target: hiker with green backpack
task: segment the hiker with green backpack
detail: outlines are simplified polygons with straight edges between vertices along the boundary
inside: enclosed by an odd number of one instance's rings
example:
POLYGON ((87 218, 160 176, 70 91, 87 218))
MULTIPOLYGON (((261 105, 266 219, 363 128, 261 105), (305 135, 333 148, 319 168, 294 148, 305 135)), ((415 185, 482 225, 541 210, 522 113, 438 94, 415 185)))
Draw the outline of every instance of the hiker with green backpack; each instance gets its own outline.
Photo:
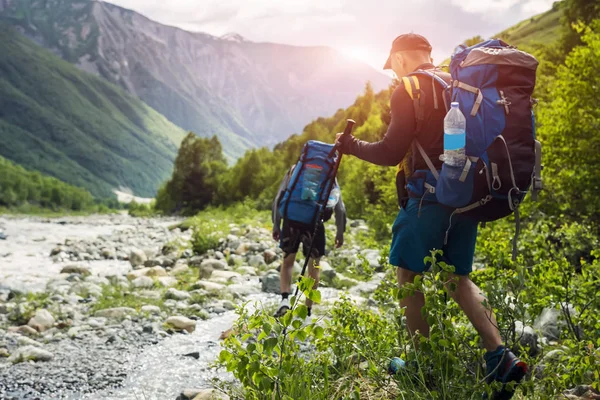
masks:
MULTIPOLYGON (((481 337, 487 351, 485 355, 487 383, 498 381, 503 384, 501 390, 494 394, 494 399, 508 399, 514 396, 509 382, 520 382, 526 373, 528 366, 503 345, 496 320, 481 291, 470 279, 479 222, 492 221, 514 213, 518 224, 518 208, 529 188, 533 185, 532 195, 542 187, 539 173, 540 148, 535 136, 532 93, 534 89, 537 59, 498 40, 492 40, 467 48, 459 48, 452 58, 449 74, 435 68, 431 61, 431 45, 422 35, 402 34, 394 40, 384 69, 392 69, 401 82, 391 96, 391 121, 383 140, 373 143, 358 140, 351 135, 337 135, 337 142, 342 152, 381 166, 398 166, 396 184, 401 208, 393 225, 389 261, 396 267, 399 287, 411 282, 430 268, 423 261, 434 249, 443 250, 442 260, 455 268, 453 278, 454 290, 447 288, 449 294, 459 305, 481 337)), ((429 336, 429 325, 421 312, 426 300, 421 292, 401 299, 410 335, 429 336)))

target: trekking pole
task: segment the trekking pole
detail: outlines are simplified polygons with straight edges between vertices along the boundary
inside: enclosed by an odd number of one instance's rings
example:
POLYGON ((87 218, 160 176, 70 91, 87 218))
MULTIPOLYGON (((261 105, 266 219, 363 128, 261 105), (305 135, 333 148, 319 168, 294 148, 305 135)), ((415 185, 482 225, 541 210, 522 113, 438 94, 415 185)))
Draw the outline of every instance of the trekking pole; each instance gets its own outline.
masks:
MULTIPOLYGON (((339 155, 334 166, 333 173, 331 178, 333 181, 329 186, 326 196, 324 197, 325 205, 321 205, 318 209, 315 220, 315 226, 311 238, 311 243, 309 247, 308 255, 305 260, 301 273, 299 277, 294 296, 295 298, 298 294, 299 288, 299 284, 306 271, 306 269, 311 258, 312 251, 314 247, 314 241, 318 228, 322 223, 323 214, 325 207, 331 193, 343 154, 336 142, 336 144, 329 154, 329 158, 333 156, 337 150, 339 155)), ((347 118, 347 123, 342 136, 346 136, 350 134, 356 121, 347 118)))

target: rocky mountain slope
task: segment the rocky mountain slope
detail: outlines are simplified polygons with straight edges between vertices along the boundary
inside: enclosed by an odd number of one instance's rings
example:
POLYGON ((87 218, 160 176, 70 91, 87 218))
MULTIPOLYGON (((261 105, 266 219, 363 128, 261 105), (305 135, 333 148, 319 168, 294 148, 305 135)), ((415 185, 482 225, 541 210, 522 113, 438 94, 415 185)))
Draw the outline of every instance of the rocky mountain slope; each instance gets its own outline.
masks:
POLYGON ((300 47, 247 41, 237 35, 228 35, 220 38, 205 34, 189 32, 157 23, 137 13, 108 3, 85 0, 34 0, 30 1, 0 0, 0 17, 19 27, 21 31, 82 69, 102 76, 120 85, 181 127, 201 135, 218 134, 229 157, 240 155, 246 148, 273 144, 301 130, 303 126, 318 116, 328 115, 350 104, 369 80, 377 91, 386 87, 391 79, 366 65, 346 58, 332 49, 324 47, 300 47))

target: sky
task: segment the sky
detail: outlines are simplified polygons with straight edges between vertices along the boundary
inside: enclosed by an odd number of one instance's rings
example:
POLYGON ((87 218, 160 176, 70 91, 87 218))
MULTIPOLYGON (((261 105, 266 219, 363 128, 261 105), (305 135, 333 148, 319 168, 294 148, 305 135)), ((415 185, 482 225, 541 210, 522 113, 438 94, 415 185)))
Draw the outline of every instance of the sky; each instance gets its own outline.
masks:
POLYGON ((112 3, 134 10, 158 22, 196 32, 203 32, 218 36, 233 32, 240 34, 248 40, 258 42, 271 42, 298 45, 327 45, 367 63, 378 69, 382 68, 394 38, 401 33, 414 32, 426 36, 432 44, 434 62, 438 63, 447 58, 458 43, 477 35, 487 38, 525 19, 550 9, 554 0, 107 0, 112 3))

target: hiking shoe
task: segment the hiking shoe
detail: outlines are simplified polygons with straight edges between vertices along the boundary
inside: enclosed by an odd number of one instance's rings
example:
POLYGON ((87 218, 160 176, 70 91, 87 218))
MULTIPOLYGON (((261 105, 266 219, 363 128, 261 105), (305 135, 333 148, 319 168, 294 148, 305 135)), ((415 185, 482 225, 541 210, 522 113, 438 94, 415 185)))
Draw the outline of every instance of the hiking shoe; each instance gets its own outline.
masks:
MULTIPOLYGON (((511 382, 519 383, 523 378, 527 371, 527 364, 519 359, 509 350, 500 345, 495 351, 486 353, 484 357, 486 364, 486 381, 489 385, 495 381, 502 383, 502 387, 499 391, 495 391, 492 395, 491 400, 507 400, 512 398, 515 392, 506 385, 511 382)), ((487 394, 483 394, 483 399, 488 399, 487 394)))
POLYGON ((279 318, 285 315, 290 308, 290 303, 289 299, 285 298, 287 299, 282 299, 282 300, 277 310, 274 315, 274 317, 279 318))

